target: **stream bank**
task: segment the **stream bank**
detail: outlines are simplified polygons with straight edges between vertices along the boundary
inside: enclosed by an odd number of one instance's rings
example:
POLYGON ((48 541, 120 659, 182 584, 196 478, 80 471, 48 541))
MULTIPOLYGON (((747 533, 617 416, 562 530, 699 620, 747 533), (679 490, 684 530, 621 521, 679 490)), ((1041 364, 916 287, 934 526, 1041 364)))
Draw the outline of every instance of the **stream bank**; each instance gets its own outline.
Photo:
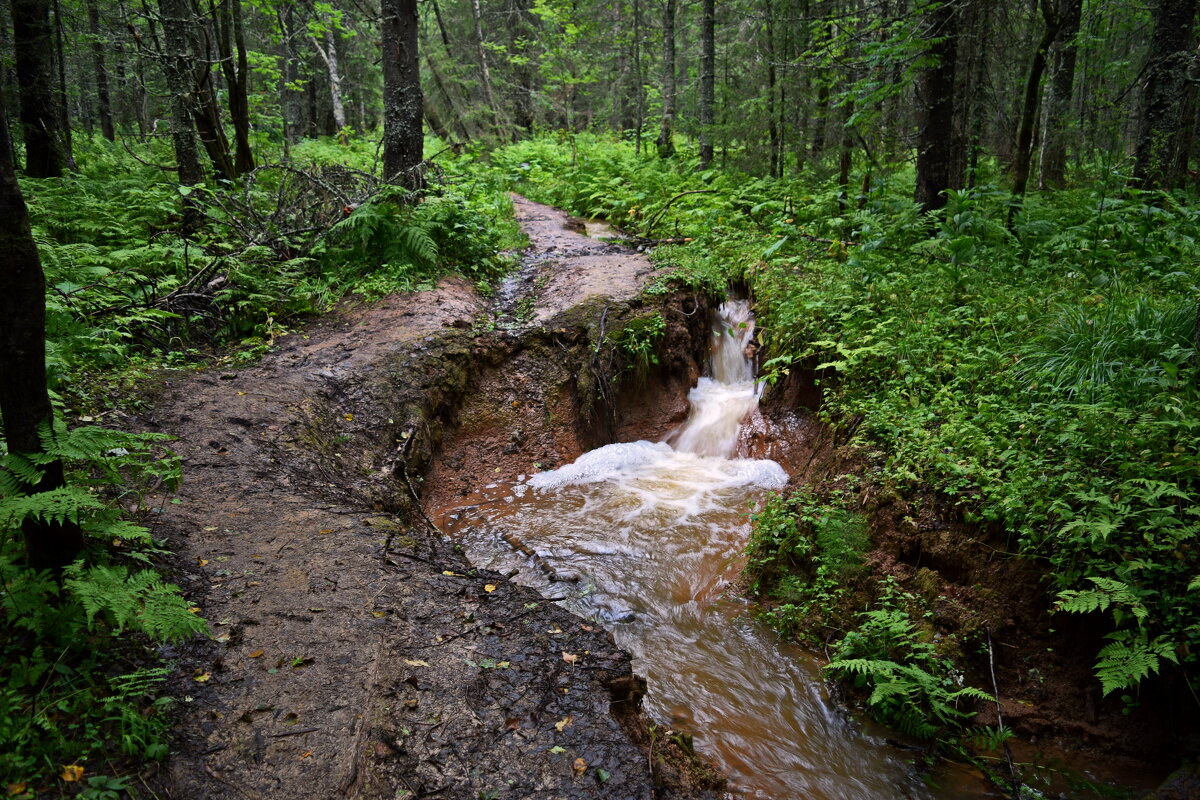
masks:
MULTIPOLYGON (((509 461, 483 464, 471 449, 457 451, 474 483, 510 468, 529 470, 517 452, 550 462, 625 430, 615 409, 642 405, 638 380, 615 380, 627 366, 609 344, 611 334, 637 318, 658 314, 666 321, 662 337, 678 360, 641 374, 642 386, 697 371, 691 327, 703 328, 702 299, 685 294, 661 296, 648 306, 639 293, 654 269, 636 253, 569 233, 562 214, 518 199, 516 209, 532 240, 519 285, 490 304, 466 281, 449 278, 430 291, 342 309, 279 342, 277 350, 252 367, 168 376, 145 427, 174 434, 186 481, 153 527, 176 551, 177 580, 211 625, 212 639, 167 651, 180 665, 172 687, 180 702, 177 745, 156 783, 162 797, 719 798, 724 781, 690 752, 688 739, 653 728, 639 710, 642 685, 609 634, 497 574, 473 569, 456 546, 430 530, 414 498, 457 488, 446 468, 468 424, 504 426, 509 461), (508 382, 504 419, 482 418, 469 400, 483 375, 508 382)), ((642 427, 660 416, 646 408, 642 427)))

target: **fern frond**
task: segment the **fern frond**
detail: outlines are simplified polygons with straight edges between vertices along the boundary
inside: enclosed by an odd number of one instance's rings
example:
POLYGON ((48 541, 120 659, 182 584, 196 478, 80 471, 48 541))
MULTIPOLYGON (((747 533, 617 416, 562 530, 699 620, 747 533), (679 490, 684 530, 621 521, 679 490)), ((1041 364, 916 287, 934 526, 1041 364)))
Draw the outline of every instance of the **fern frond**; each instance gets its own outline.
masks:
POLYGON ((159 642, 177 641, 206 629, 204 620, 190 612, 188 604, 176 585, 163 583, 153 570, 143 570, 131 575, 124 566, 93 566, 85 568, 77 564, 68 569, 65 584, 82 606, 87 617, 89 627, 93 626, 97 617, 102 615, 118 634, 128 627, 140 630, 159 642))
POLYGON ((1102 685, 1103 694, 1107 695, 1117 689, 1133 688, 1152 673, 1158 673, 1162 658, 1178 664, 1178 658, 1175 653, 1175 643, 1161 636, 1150 642, 1145 636, 1132 635, 1128 630, 1108 635, 1115 640, 1097 653, 1095 672, 1102 685))
POLYGON ((68 522, 78 524, 85 515, 105 508, 104 504, 91 494, 79 488, 69 486, 30 495, 17 495, 0 499, 0 521, 7 525, 19 525, 26 519, 39 519, 46 522, 62 524, 68 522))

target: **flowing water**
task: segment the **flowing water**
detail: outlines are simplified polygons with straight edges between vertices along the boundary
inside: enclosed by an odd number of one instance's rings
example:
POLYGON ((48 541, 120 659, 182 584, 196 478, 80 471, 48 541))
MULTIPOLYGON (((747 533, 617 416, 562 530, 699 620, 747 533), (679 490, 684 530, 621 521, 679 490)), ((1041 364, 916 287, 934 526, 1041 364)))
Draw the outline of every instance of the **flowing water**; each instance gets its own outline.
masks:
POLYGON ((747 604, 725 593, 739 573, 748 529, 747 510, 769 490, 782 488, 788 476, 776 462, 734 458, 740 423, 759 397, 746 349, 753 334, 753 319, 745 302, 727 302, 713 320, 711 378, 702 378, 691 392, 692 416, 666 443, 636 442, 604 446, 557 470, 486 487, 474 505, 442 518, 460 536, 474 564, 516 574, 514 578, 609 626, 619 644, 634 656, 634 671, 648 679, 646 709, 652 718, 693 733, 697 747, 731 776, 731 789, 748 797, 856 800, 979 796, 979 786, 931 790, 914 777, 903 750, 885 742, 883 733, 852 721, 828 699, 816 659, 799 648, 785 644, 752 617, 747 604))

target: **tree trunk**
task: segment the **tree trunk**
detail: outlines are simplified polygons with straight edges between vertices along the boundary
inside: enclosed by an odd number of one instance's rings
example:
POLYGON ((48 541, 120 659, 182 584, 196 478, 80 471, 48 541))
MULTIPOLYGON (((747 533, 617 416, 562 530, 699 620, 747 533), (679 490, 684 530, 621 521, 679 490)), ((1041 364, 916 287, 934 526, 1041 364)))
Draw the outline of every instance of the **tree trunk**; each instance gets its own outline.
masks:
POLYGON ((229 144, 223 125, 211 68, 212 54, 207 27, 202 26, 200 16, 189 1, 181 4, 185 10, 184 22, 186 35, 191 45, 192 62, 190 71, 192 108, 199 137, 212 163, 218 178, 233 179, 238 176, 230 152, 229 144))
POLYGON ((515 57, 511 68, 513 72, 512 104, 515 126, 528 135, 532 135, 536 120, 534 99, 536 90, 537 70, 537 59, 532 50, 532 43, 537 41, 539 18, 531 12, 532 3, 528 0, 510 0, 507 15, 510 51, 515 57))
POLYGON ((947 203, 946 191, 958 187, 953 185, 952 176, 963 171, 956 170, 953 161, 953 132, 955 101, 954 95, 959 17, 957 8, 951 3, 945 3, 928 12, 927 37, 930 41, 928 55, 932 63, 923 70, 919 80, 920 125, 918 131, 915 200, 925 213, 943 208, 947 203))
POLYGON ((708 169, 713 157, 713 132, 715 97, 715 0, 702 0, 700 89, 699 110, 700 129, 699 134, 699 149, 700 169, 708 169))
POLYGON ((1180 185, 1182 176, 1179 154, 1185 149, 1181 134, 1184 128, 1183 110, 1186 105, 1188 81, 1195 67, 1194 58, 1190 51, 1197 0, 1160 0, 1154 10, 1154 30, 1150 49, 1151 61, 1147 68, 1139 125, 1132 185, 1147 189, 1169 189, 1180 185))
POLYGON ((676 11, 676 0, 665 0, 662 23, 663 31, 662 100, 662 114, 659 133, 656 142, 659 157, 670 158, 675 152, 672 127, 675 113, 676 93, 676 48, 674 27, 676 11))
POLYGON ((115 131, 112 117, 109 85, 99 21, 99 15, 95 0, 87 0, 87 10, 92 47, 101 134, 109 141, 115 141, 115 131))
POLYGON ((780 131, 775 111, 777 87, 776 60, 774 26, 774 3, 767 0, 765 7, 766 16, 765 25, 767 68, 767 121, 769 149, 769 174, 774 178, 779 171, 779 149, 780 131))
POLYGON ((327 15, 322 21, 324 28, 324 45, 314 36, 310 36, 314 49, 325 65, 329 84, 332 112, 335 126, 339 132, 346 127, 346 116, 342 99, 342 80, 338 60, 333 20, 327 15))
POLYGON ((57 107, 58 99, 54 86, 53 59, 54 43, 50 20, 50 0, 12 0, 15 65, 20 96, 20 117, 26 154, 25 173, 31 177, 60 177, 68 160, 65 137, 57 107))
MULTIPOLYGON (((159 0, 163 31, 163 68, 171 98, 171 131, 179 182, 187 187, 199 184, 203 179, 192 121, 192 106, 195 87, 191 77, 191 59, 189 50, 187 25, 191 15, 187 0, 159 0)), ((184 231, 193 231, 198 221, 198 213, 190 197, 183 199, 184 231)))
POLYGON ((422 188, 423 178, 420 169, 423 157, 422 104, 418 55, 418 21, 416 0, 382 0, 382 25, 384 89, 384 179, 413 191, 422 188))
POLYGON ((227 86, 230 118, 234 128, 235 152, 233 168, 235 173, 240 176, 254 169, 254 160, 249 140, 250 122, 248 95, 248 80, 249 74, 240 0, 226 0, 218 5, 213 6, 212 15, 217 28, 217 41, 222 70, 227 86))
POLYGON ((61 11, 59 0, 52 0, 52 8, 54 16, 54 57, 57 74, 57 99, 56 108, 59 118, 59 129, 61 133, 67 167, 74 169, 72 133, 70 119, 67 86, 65 50, 63 40, 63 27, 61 11))
MULTIPOLYGON (((1032 159, 1033 143, 1041 92, 1041 81, 1045 68, 1049 51, 1062 27, 1062 16, 1055 4, 1058 0, 1040 0, 1045 27, 1034 54, 1027 79, 1016 146, 1014 173, 1013 193, 1016 198, 1023 198, 1026 192, 1032 159)), ((1009 223, 1013 220, 1017 205, 1009 207, 1009 223)))
MULTIPOLYGON (((32 238, 26 207, 15 175, 7 116, 0 96, 0 251, 6 255, 0 263, 0 375, 0 417, 9 452, 15 454, 34 454, 42 451, 39 427, 52 421, 52 408, 47 390, 45 362, 45 281, 36 246, 32 238)), ((77 525, 48 523, 27 518, 22 527, 27 563, 33 569, 55 569, 70 564, 83 548, 82 533, 77 525)), ((43 473, 38 483, 24 487, 31 494, 65 487, 62 463, 56 461, 42 467, 43 473)))
POLYGON ((496 136, 501 140, 506 140, 507 136, 501 121, 500 112, 494 96, 492 81, 485 48, 482 26, 482 14, 479 0, 471 0, 471 7, 474 26, 474 34, 477 60, 480 68, 480 77, 486 103, 490 111, 496 136))
POLYGON ((1062 16, 1062 26, 1053 54, 1042 129, 1042 144, 1039 157, 1039 189, 1062 189, 1065 185, 1067 143, 1066 128, 1074 86, 1074 80, 1078 49, 1076 39, 1080 28, 1082 13, 1082 0, 1069 0, 1062 16))

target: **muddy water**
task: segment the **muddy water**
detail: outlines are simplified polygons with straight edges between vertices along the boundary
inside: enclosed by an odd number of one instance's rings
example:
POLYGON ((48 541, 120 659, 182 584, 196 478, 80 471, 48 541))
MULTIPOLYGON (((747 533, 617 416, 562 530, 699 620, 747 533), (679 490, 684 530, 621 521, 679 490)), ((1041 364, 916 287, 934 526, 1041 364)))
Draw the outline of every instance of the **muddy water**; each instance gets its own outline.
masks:
POLYGON ((745 603, 725 595, 738 575, 748 530, 747 512, 767 491, 784 486, 788 476, 776 462, 734 458, 739 422, 756 403, 758 393, 744 352, 754 326, 745 303, 728 303, 713 322, 712 378, 703 378, 691 392, 691 419, 665 443, 635 442, 604 446, 559 469, 485 487, 471 506, 446 513, 441 522, 461 536, 472 562, 505 572, 611 628, 618 643, 635 657, 634 670, 648 679, 647 711, 666 726, 694 733, 696 746, 731 776, 731 789, 747 797, 855 800, 981 796, 961 784, 934 792, 914 777, 904 750, 886 742, 883 734, 855 723, 829 701, 814 657, 785 643, 752 618, 745 603))

